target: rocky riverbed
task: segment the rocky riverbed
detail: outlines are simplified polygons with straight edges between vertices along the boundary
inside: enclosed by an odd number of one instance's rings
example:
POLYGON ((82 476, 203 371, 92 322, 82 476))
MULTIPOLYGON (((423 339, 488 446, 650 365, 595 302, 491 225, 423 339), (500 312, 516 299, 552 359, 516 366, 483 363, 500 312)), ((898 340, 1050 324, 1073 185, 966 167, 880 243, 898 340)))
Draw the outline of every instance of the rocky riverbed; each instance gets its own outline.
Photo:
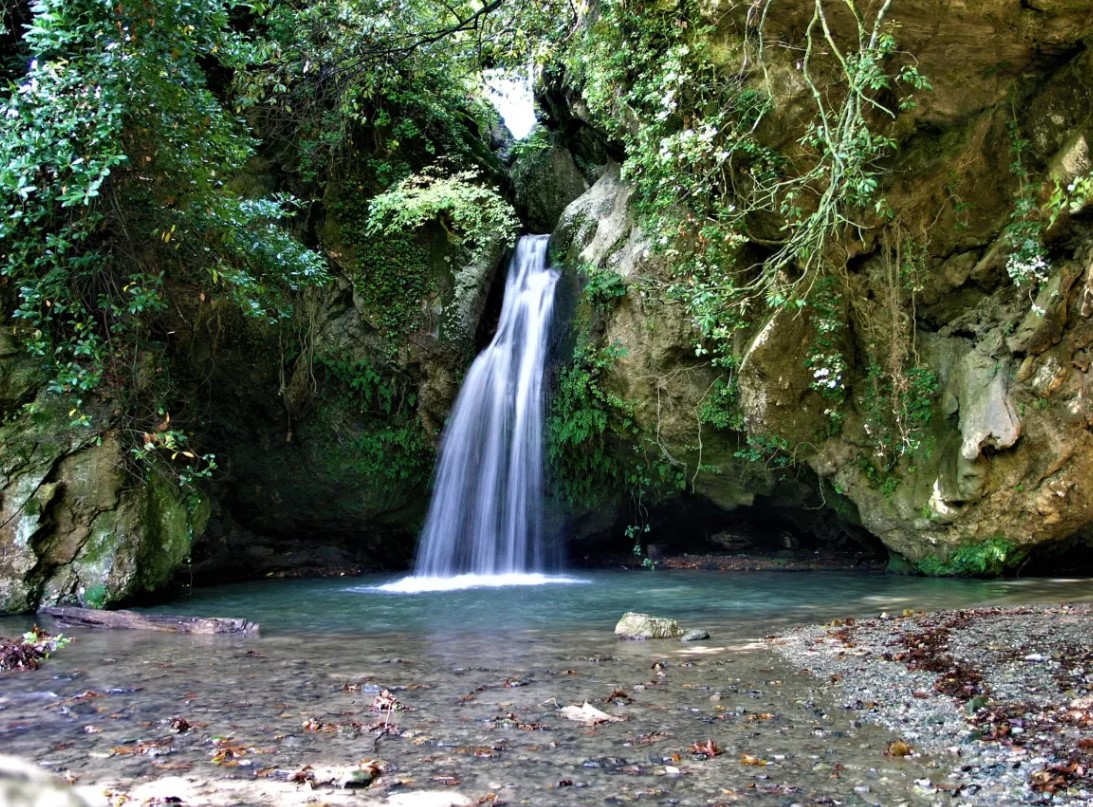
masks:
MULTIPOLYGON (((810 572, 793 574, 669 571, 589 573, 585 583, 406 597, 333 580, 281 581, 196 594, 182 605, 195 614, 242 613, 262 623, 262 635, 243 637, 62 629, 73 639, 34 670, 0 674, 0 748, 74 782, 93 804, 325 804, 372 805, 508 804, 821 805, 952 807, 994 804, 1088 804, 1088 605, 1024 606, 1028 601, 1072 602, 1093 596, 1086 582, 1075 580, 975 581, 810 572), (611 631, 623 612, 634 607, 677 620, 683 627, 708 629, 707 640, 619 641, 611 631)), ((18 636, 33 625, 29 617, 0 620, 0 635, 18 636)))
POLYGON ((936 793, 937 803, 966 805, 1093 804, 1093 648, 1091 644, 1093 606, 1063 604, 1009 608, 983 608, 922 613, 883 614, 876 619, 836 621, 828 625, 800 628, 769 640, 779 654, 826 685, 841 707, 861 720, 882 725, 895 734, 888 754, 906 758, 929 757, 949 772, 944 781, 921 781, 920 786, 936 793))

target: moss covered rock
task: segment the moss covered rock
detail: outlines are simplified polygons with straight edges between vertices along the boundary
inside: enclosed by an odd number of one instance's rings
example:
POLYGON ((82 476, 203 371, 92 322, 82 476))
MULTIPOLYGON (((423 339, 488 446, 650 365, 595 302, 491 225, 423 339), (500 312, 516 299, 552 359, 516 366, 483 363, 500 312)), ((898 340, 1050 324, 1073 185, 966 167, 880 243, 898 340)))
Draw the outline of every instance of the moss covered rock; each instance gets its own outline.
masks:
POLYGON ((61 402, 43 395, 0 429, 0 443, 5 447, 0 460, 0 612, 30 611, 42 604, 74 603, 101 608, 163 586, 190 554, 193 538, 203 530, 209 513, 206 497, 195 489, 181 489, 176 481, 152 474, 142 481, 127 474, 127 454, 115 433, 96 434, 72 427, 61 402))
POLYGON ((550 233, 555 229, 565 208, 588 189, 588 184, 569 150, 561 144, 544 142, 542 148, 531 148, 522 153, 516 160, 511 172, 516 191, 516 205, 521 214, 521 219, 531 233, 550 233))
MULTIPOLYGON (((715 364, 705 352, 699 318, 725 314, 684 305, 693 286, 709 279, 681 274, 670 236, 657 243, 642 232, 644 217, 661 215, 672 195, 645 198, 609 164, 598 183, 565 211, 553 244, 569 271, 602 285, 602 272, 622 278, 626 292, 607 306, 576 308, 575 328, 601 345, 617 345, 617 359, 604 376, 605 387, 630 403, 633 446, 683 470, 688 488, 727 509, 769 498, 791 476, 802 507, 830 509, 841 522, 860 524, 923 573, 992 575, 1014 570, 1038 553, 1093 536, 1093 500, 1084 481, 1093 473, 1091 351, 1093 233, 1085 198, 1058 200, 1062 188, 1089 173, 1093 87, 1089 52, 1079 44, 1093 32, 1093 19, 1079 2, 1014 3, 1007 0, 945 6, 913 0, 892 6, 893 35, 933 87, 883 131, 897 143, 878 179, 877 193, 892 212, 881 218, 861 209, 856 225, 831 234, 822 272, 813 266, 798 300, 752 299, 736 313, 715 364), (817 298, 831 282, 828 300, 817 298)), ((771 93, 772 109, 755 130, 758 144, 802 159, 801 135, 817 112, 794 50, 766 50, 761 90, 771 93)), ((712 6, 699 51, 726 71, 739 67, 756 28, 746 6, 714 14, 712 6)), ((754 274, 784 233, 775 215, 754 215, 741 229, 746 242, 720 269, 739 284, 754 274)), ((786 43, 801 42, 813 9, 788 2, 766 6, 763 36, 786 43)), ((852 31, 853 19, 833 3, 828 21, 836 40, 852 31)), ((632 110, 618 113, 617 131, 638 131, 650 121, 634 120, 632 110)), ((709 110, 688 108, 672 108, 683 120, 700 120, 709 110)), ((835 88, 831 73, 810 76, 822 86, 835 88)), ((681 230, 702 225, 681 215, 681 230)))

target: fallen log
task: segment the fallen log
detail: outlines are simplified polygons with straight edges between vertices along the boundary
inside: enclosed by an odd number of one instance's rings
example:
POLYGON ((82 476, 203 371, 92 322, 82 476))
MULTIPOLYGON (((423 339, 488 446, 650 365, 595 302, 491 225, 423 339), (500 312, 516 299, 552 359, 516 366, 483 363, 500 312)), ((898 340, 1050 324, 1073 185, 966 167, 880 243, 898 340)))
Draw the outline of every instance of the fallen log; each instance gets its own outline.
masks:
POLYGON ((244 619, 215 617, 211 618, 138 613, 126 610, 111 611, 71 607, 40 607, 38 614, 51 617, 61 627, 75 627, 144 630, 199 634, 236 634, 244 636, 258 635, 260 629, 259 625, 244 619))

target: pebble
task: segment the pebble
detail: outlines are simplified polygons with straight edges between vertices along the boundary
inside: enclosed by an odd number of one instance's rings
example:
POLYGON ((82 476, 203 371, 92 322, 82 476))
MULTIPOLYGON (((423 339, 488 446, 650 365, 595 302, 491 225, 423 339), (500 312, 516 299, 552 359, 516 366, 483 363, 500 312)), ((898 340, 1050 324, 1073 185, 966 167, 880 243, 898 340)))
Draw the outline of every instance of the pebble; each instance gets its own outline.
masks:
POLYGON ((687 631, 681 638, 681 642, 690 642, 708 640, 710 637, 709 631, 702 629, 693 629, 687 631))
POLYGON ((1059 748, 1069 747, 1061 727, 1054 732, 1027 732, 1028 723, 1010 722, 1011 735, 1021 735, 1023 748, 1010 748, 996 742, 982 741, 970 721, 978 710, 1001 704, 1025 704, 1032 710, 1049 715, 1071 703, 1074 688, 1091 684, 1089 671, 1077 670, 1078 679, 1060 682, 1057 678, 1067 668, 1060 660, 1067 649, 1093 645, 1093 607, 1071 605, 981 609, 965 612, 971 619, 958 618, 951 624, 944 653, 981 674, 990 697, 977 705, 938 694, 933 687, 938 675, 887 660, 902 650, 901 637, 942 626, 961 611, 906 615, 897 620, 884 613, 878 619, 860 620, 851 627, 853 648, 848 648, 828 626, 805 627, 771 640, 775 649, 796 667, 809 671, 823 687, 836 686, 847 709, 891 729, 896 736, 914 740, 915 751, 934 757, 938 776, 914 782, 929 793, 943 792, 942 785, 959 786, 959 796, 951 803, 966 807, 1017 807, 1034 803, 1090 807, 1090 801, 1082 793, 1085 781, 1046 798, 1031 787, 1032 775, 1061 760, 1051 742, 1056 740, 1059 748))

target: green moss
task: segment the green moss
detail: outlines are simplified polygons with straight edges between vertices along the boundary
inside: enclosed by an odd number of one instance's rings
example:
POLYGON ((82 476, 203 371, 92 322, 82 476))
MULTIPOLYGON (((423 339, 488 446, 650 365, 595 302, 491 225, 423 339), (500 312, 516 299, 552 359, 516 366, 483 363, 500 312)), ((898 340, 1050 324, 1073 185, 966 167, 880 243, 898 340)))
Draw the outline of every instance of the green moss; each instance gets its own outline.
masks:
POLYGON ((435 291, 430 272, 430 254, 411 233, 397 233, 382 239, 372 239, 360 242, 356 270, 352 278, 355 289, 388 338, 393 340, 414 330, 421 325, 424 311, 422 301, 435 291))
POLYGON ((422 301, 435 291, 431 268, 434 258, 421 233, 399 232, 381 237, 369 236, 366 231, 369 216, 368 185, 361 180, 347 182, 339 188, 329 207, 337 226, 327 235, 343 254, 343 264, 347 269, 356 293, 386 337, 393 342, 421 325, 424 309, 422 301))
POLYGON ((1019 548, 1010 540, 1003 535, 991 537, 980 543, 958 547, 945 558, 935 555, 917 561, 913 564, 918 572, 929 576, 970 577, 987 577, 998 576, 1020 565, 1026 558, 1027 552, 1019 548))
POLYGON ((370 489, 382 490, 388 488, 398 490, 425 485, 432 467, 435 452, 417 413, 417 388, 411 381, 391 369, 362 360, 323 357, 318 360, 328 380, 317 415, 322 433, 339 435, 336 441, 324 447, 318 459, 325 472, 338 479, 348 475, 365 480, 370 489))
POLYGON ((626 471, 620 446, 636 437, 632 404, 607 389, 604 382, 607 374, 624 351, 616 345, 595 349, 583 343, 576 351, 573 360, 561 370, 554 390, 547 425, 547 450, 555 476, 555 488, 569 506, 597 504, 624 490, 626 471))
POLYGON ((108 592, 105 584, 96 584, 86 589, 81 598, 81 601, 84 606, 97 609, 101 609, 106 605, 108 597, 108 592))
POLYGON ((617 344, 594 349, 585 342, 578 347, 572 361, 559 372, 547 422, 546 444, 554 477, 554 489, 569 507, 594 506, 625 495, 629 498, 634 522, 628 530, 640 534, 648 532, 646 504, 685 487, 685 480, 680 468, 667 461, 653 440, 642 433, 634 418, 634 403, 612 392, 607 384, 608 374, 625 351, 617 344))
POLYGON ((203 531, 211 510, 207 498, 193 487, 184 490, 168 478, 153 474, 149 480, 143 524, 146 534, 141 546, 139 562, 140 575, 139 586, 147 590, 153 590, 169 580, 176 569, 182 565, 190 554, 194 535, 203 531))
POLYGON ((885 570, 886 574, 899 575, 907 575, 913 572, 914 568, 903 555, 894 552, 890 552, 887 564, 885 570))

